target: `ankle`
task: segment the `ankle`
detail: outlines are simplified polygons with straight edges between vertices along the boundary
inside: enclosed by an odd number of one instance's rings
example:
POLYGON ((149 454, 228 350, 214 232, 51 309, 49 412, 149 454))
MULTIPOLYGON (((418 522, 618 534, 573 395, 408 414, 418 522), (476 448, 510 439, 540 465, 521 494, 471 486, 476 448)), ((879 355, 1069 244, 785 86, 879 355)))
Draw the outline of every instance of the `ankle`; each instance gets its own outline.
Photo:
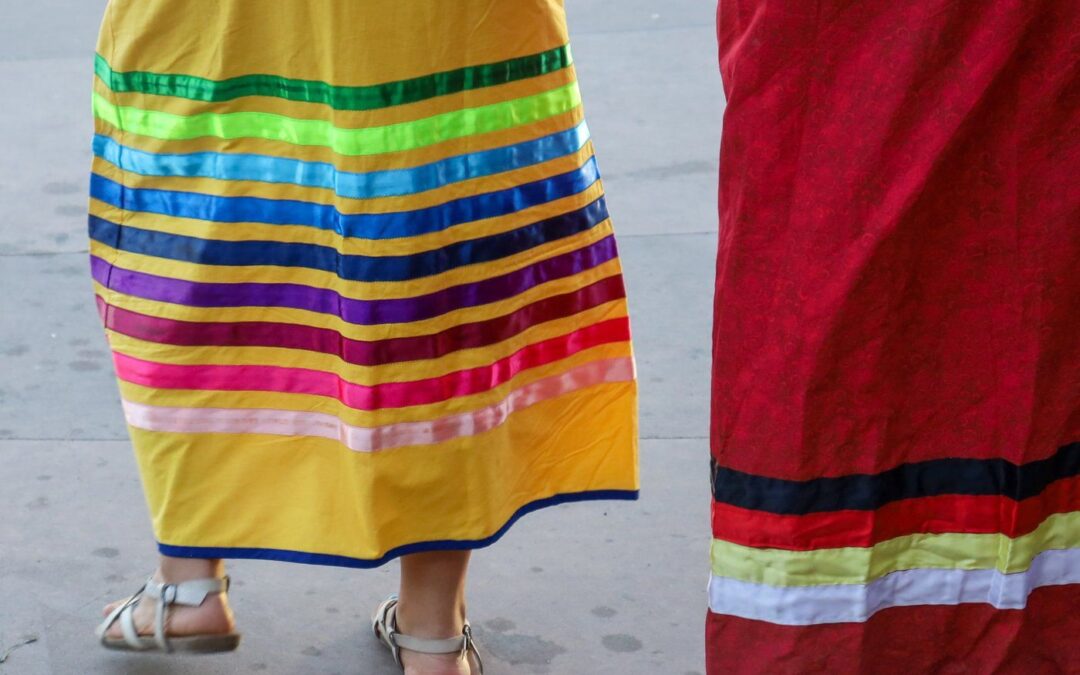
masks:
POLYGON ((414 612, 414 606, 399 602, 396 615, 397 632, 419 638, 428 639, 445 639, 460 636, 463 632, 466 614, 464 604, 446 609, 442 611, 426 611, 414 612))
POLYGON ((202 579, 224 578, 225 574, 224 562, 219 559, 178 558, 166 556, 161 556, 159 566, 153 578, 159 583, 169 583, 173 584, 202 579))

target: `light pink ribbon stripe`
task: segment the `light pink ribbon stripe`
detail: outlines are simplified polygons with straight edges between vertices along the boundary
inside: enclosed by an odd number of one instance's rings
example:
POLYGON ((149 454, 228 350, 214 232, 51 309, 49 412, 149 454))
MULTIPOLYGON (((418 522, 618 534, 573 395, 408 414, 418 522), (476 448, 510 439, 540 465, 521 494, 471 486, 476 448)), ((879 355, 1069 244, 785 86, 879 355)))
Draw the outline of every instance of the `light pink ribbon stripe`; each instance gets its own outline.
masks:
POLYGON ((501 402, 482 409, 430 421, 403 423, 368 428, 349 426, 331 414, 286 410, 158 407, 123 401, 127 422, 134 427, 152 431, 182 433, 219 433, 234 434, 249 433, 288 436, 318 437, 336 440, 357 452, 372 452, 400 447, 437 444, 456 438, 481 434, 501 426, 512 414, 544 401, 599 384, 633 381, 635 374, 634 362, 630 356, 591 362, 561 374, 540 380, 513 391, 501 402))

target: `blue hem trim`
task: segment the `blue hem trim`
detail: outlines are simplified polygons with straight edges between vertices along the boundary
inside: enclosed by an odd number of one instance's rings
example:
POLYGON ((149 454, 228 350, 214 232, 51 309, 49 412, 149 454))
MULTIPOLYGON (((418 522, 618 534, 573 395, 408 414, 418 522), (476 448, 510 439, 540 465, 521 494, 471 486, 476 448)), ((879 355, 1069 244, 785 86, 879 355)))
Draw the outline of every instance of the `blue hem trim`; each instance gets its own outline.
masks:
POLYGON ((197 558, 251 559, 364 569, 379 567, 401 556, 423 552, 480 549, 494 544, 524 515, 544 508, 567 503, 601 500, 635 501, 639 498, 639 490, 597 490, 577 493, 560 494, 532 502, 522 507, 494 534, 486 538, 477 540, 449 540, 413 543, 395 548, 378 559, 361 559, 344 556, 275 549, 251 548, 175 546, 158 542, 159 552, 169 557, 197 558))

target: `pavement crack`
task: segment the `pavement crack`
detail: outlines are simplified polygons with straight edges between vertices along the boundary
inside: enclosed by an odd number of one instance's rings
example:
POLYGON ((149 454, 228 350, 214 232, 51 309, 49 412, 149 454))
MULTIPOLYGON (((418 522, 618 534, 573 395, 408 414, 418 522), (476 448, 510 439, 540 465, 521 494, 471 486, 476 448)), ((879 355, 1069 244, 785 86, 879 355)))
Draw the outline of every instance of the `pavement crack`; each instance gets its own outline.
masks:
POLYGON ((30 635, 13 645, 7 648, 0 657, 0 664, 5 663, 14 651, 20 648, 34 643, 38 641, 38 637, 35 635, 30 635))

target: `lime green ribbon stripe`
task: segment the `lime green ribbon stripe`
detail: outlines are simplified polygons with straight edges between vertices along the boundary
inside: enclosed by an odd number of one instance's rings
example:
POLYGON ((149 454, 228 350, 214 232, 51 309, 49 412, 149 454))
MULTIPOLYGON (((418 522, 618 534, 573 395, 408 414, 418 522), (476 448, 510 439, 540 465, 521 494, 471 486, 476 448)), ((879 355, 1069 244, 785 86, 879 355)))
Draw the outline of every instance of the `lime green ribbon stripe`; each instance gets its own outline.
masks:
POLYGON ((581 102, 580 92, 575 82, 539 94, 483 106, 452 111, 417 120, 377 127, 357 128, 339 128, 324 120, 300 119, 262 112, 206 113, 186 116, 113 104, 98 93, 94 93, 93 108, 96 117, 124 132, 166 140, 186 140, 205 137, 216 137, 224 139, 259 138, 306 146, 326 146, 341 155, 360 156, 412 150, 454 139, 503 130, 553 117, 577 108, 581 102))
POLYGON ((189 75, 167 74, 139 71, 120 72, 113 70, 105 58, 97 54, 95 62, 95 74, 113 91, 119 93, 138 93, 167 96, 210 102, 220 102, 248 96, 267 96, 295 101, 327 104, 335 109, 359 111, 379 109, 470 90, 494 86, 543 75, 566 68, 572 63, 570 48, 566 45, 541 53, 489 64, 468 67, 394 82, 365 86, 334 86, 322 81, 295 79, 269 75, 248 75, 222 80, 213 80, 189 75))
POLYGON ((750 547, 715 539, 711 546, 713 575, 773 586, 799 586, 867 584, 897 571, 913 569, 995 569, 1004 575, 1027 571, 1036 557, 1043 551, 1080 548, 1080 512, 1050 515, 1034 532, 1015 538, 999 533, 974 533, 912 534, 881 542, 871 547, 845 547, 800 551, 750 547))

